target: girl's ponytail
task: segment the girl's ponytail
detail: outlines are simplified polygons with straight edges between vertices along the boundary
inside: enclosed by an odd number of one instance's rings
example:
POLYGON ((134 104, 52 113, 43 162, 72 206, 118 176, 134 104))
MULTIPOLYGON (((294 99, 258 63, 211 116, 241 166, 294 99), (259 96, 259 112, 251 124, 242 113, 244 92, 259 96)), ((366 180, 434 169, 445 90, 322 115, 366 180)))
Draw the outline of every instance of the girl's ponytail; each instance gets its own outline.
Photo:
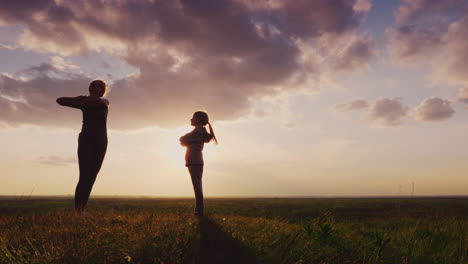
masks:
POLYGON ((213 137, 214 142, 217 144, 218 144, 218 142, 212 127, 210 123, 211 122, 207 122, 209 127, 210 133, 213 137))

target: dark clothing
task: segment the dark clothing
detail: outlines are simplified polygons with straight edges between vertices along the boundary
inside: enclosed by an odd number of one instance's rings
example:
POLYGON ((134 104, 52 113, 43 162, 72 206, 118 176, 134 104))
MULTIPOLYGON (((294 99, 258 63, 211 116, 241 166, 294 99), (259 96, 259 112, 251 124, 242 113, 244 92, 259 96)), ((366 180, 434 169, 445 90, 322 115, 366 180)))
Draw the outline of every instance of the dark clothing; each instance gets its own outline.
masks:
POLYGON ((91 106, 85 105, 79 108, 83 111, 83 120, 81 133, 92 135, 107 135, 107 130, 106 123, 108 111, 108 107, 103 104, 101 105, 95 105, 91 106))
POLYGON ((208 133, 205 127, 201 126, 195 128, 190 132, 180 138, 180 141, 182 145, 187 147, 185 157, 186 162, 186 166, 200 165, 204 165, 203 157, 202 153, 204 145, 204 143, 208 143, 213 137, 213 135, 208 133))
POLYGON ((200 216, 203 216, 204 212, 204 205, 202 183, 202 179, 204 163, 202 152, 203 151, 204 143, 208 143, 213 137, 213 135, 208 133, 205 127, 201 126, 196 126, 193 130, 180 138, 180 144, 187 147, 185 158, 188 169, 190 173, 194 191, 195 195, 195 213, 200 216))
POLYGON ((79 136, 78 145, 79 176, 79 180, 75 192, 75 208, 83 209, 86 205, 98 173, 102 165, 105 155, 107 147, 107 135, 97 135, 93 138, 92 134, 88 134, 81 132, 79 136))
POLYGON ((83 113, 83 119, 82 130, 79 136, 78 145, 78 155, 80 175, 79 180, 75 192, 75 208, 83 209, 86 205, 88 200, 94 183, 102 165, 106 153, 107 145, 107 129, 106 125, 108 110, 107 105, 89 105, 85 104, 80 108, 83 113))
POLYGON ((204 205, 203 194, 202 183, 203 165, 198 165, 200 166, 188 166, 188 169, 190 173, 194 191, 195 195, 195 211, 198 215, 203 216, 204 212, 204 205))
POLYGON ((70 98, 60 98, 56 101, 61 105, 77 108, 83 111, 83 120, 82 129, 78 139, 78 150, 79 172, 80 172, 79 179, 75 192, 75 208, 81 212, 86 205, 90 195, 93 186, 104 159, 107 147, 107 129, 106 125, 108 110, 108 104, 107 100, 82 96, 70 98))

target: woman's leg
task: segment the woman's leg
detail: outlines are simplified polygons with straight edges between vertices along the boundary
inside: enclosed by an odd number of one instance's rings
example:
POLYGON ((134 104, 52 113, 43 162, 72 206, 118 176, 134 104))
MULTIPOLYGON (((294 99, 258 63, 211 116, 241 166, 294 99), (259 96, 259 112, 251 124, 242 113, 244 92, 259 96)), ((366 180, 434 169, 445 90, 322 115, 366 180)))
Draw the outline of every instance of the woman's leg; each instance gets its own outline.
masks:
POLYGON ((94 183, 96 179, 98 173, 102 165, 106 151, 107 145, 107 141, 103 142, 86 142, 84 139, 79 141, 78 153, 80 173, 79 181, 76 188, 75 195, 75 209, 79 214, 83 211, 86 205, 88 200, 94 183))
POLYGON ((195 214, 201 216, 203 216, 204 212, 204 205, 203 196, 202 183, 203 165, 199 166, 190 166, 188 167, 191 177, 194 190, 196 203, 195 204, 195 214))

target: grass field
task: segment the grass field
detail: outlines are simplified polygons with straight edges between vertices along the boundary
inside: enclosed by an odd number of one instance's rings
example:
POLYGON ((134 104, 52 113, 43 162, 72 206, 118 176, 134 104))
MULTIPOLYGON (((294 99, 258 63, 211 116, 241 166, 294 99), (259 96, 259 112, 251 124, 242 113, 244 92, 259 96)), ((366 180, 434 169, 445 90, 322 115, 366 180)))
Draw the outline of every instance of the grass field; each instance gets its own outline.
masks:
POLYGON ((379 263, 468 264, 468 198, 373 198, 285 199, 206 199, 207 219, 200 221, 192 216, 192 199, 93 198, 90 202, 85 216, 77 217, 71 212, 72 198, 24 198, 0 198, 0 263, 190 263, 379 263))

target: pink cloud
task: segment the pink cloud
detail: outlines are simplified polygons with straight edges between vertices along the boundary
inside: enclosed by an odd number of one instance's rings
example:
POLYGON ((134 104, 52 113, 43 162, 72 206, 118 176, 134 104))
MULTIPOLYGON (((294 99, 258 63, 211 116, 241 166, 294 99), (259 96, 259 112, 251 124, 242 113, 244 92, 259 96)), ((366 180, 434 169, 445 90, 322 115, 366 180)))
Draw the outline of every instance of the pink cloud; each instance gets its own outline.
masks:
POLYGON ((401 98, 392 98, 382 97, 370 102, 366 100, 361 99, 352 101, 348 103, 343 103, 334 105, 333 108, 334 110, 339 112, 362 111, 366 120, 372 124, 377 126, 390 127, 397 126, 401 124, 403 119, 407 116, 408 107, 401 103, 401 98))
POLYGON ((415 108, 414 112, 414 116, 416 120, 421 121, 439 121, 447 119, 453 116, 455 112, 451 105, 451 103, 449 100, 443 99, 436 97, 431 97, 424 100, 415 108))
POLYGON ((401 124, 402 120, 407 114, 407 107, 402 104, 400 98, 380 98, 370 104, 368 108, 366 113, 368 120, 378 125, 385 126, 396 126, 401 124))
MULTIPOLYGON (((193 1, 186 0, 172 1, 74 1, 32 0, 27 1, 8 1, 0 3, 0 16, 4 23, 23 26, 25 30, 19 42, 23 47, 40 52, 59 54, 66 60, 66 55, 81 55, 93 52, 104 52, 117 57, 139 70, 138 74, 114 82, 109 97, 111 102, 110 127, 117 129, 130 129, 148 126, 174 126, 182 124, 193 111, 203 109, 208 110, 215 120, 229 120, 247 114, 251 108, 249 98, 268 96, 296 89, 309 77, 335 71, 357 71, 376 55, 372 39, 356 35, 361 16, 369 9, 365 1, 344 0, 322 1, 297 0, 293 1, 237 1, 215 0, 193 1), (334 48, 332 42, 318 50, 314 50, 316 56, 328 56, 329 60, 313 70, 309 67, 313 62, 304 60, 302 45, 315 47, 324 36, 346 41, 351 44, 339 55, 329 51, 334 48)), ((44 64, 24 70, 21 74, 31 74, 28 79, 2 77, 1 92, 15 93, 26 101, 17 101, 1 98, 0 109, 7 114, 2 116, 3 121, 11 125, 31 124, 40 125, 69 124, 65 116, 50 120, 44 120, 52 114, 57 114, 54 102, 55 97, 84 94, 90 78, 86 76, 69 74, 67 68, 60 69, 44 64)))

